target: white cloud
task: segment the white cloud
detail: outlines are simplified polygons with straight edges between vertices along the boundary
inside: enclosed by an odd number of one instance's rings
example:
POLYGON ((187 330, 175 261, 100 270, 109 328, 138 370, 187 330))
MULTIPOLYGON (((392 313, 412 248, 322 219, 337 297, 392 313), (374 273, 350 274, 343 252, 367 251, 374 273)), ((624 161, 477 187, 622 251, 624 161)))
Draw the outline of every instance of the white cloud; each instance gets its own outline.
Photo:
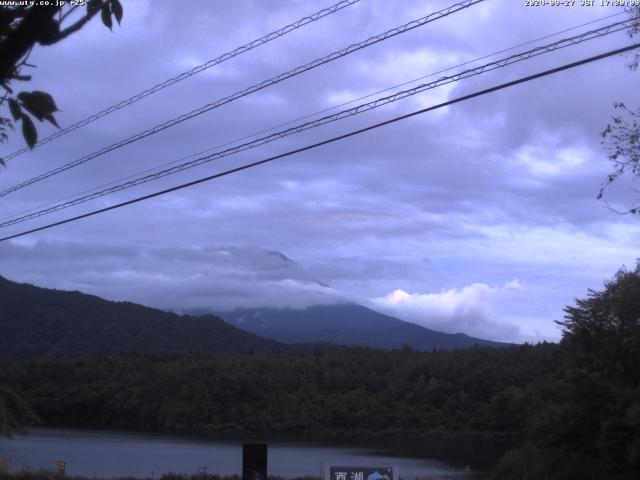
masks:
POLYGON ((511 291, 521 289, 522 285, 517 278, 500 287, 493 287, 484 283, 474 283, 463 287, 459 289, 453 288, 439 292, 417 293, 409 293, 401 289, 396 290, 385 296, 373 299, 372 303, 379 309, 420 325, 437 330, 454 333, 462 332, 479 337, 512 341, 516 338, 523 337, 518 326, 501 322, 495 319, 494 308, 497 302, 511 291))
POLYGON ((367 92, 349 89, 339 89, 341 90, 330 91, 326 94, 325 101, 329 106, 340 105, 347 103, 353 102, 369 94, 371 92, 367 92))
MULTIPOLYGON (((414 79, 428 75, 443 68, 447 68, 466 60, 460 54, 444 49, 439 46, 434 46, 429 48, 408 49, 393 51, 386 54, 382 57, 356 63, 356 71, 370 80, 376 80, 387 86, 414 80, 414 79)), ((433 76, 433 80, 438 78, 433 76)))
POLYGON ((591 151, 586 148, 574 146, 562 148, 552 144, 537 143, 535 144, 528 144, 521 147, 515 156, 518 162, 524 165, 533 175, 542 176, 570 175, 589 160, 592 156, 591 151))

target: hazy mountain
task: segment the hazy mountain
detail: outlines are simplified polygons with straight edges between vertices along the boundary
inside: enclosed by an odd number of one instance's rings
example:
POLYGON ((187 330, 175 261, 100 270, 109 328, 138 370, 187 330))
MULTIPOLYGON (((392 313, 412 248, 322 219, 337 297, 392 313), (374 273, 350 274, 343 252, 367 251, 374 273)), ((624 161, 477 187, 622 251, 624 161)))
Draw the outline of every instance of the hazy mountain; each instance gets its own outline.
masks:
POLYGON ((230 325, 214 315, 195 316, 179 315, 127 302, 115 302, 79 292, 54 290, 13 282, 0 276, 0 358, 19 358, 43 356, 52 357, 69 357, 92 354, 102 354, 120 352, 161 352, 165 353, 262 350, 270 350, 280 347, 276 342, 264 339, 230 325))
POLYGON ((233 325, 264 337, 287 343, 312 342, 328 342, 341 345, 378 347, 383 348, 398 348, 407 345, 419 350, 463 348, 475 345, 502 346, 506 344, 472 337, 462 333, 450 334, 436 331, 397 319, 356 304, 339 304, 335 305, 320 305, 299 309, 262 308, 258 309, 240 309, 215 313, 233 325))

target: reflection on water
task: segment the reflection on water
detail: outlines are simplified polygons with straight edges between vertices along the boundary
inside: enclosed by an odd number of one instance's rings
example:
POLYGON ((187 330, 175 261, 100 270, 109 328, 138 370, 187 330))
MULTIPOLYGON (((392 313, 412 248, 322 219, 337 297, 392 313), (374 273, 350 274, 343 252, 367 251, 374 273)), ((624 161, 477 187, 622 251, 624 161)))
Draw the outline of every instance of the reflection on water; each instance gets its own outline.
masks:
POLYGON ((269 444, 268 461, 268 473, 289 478, 307 475, 320 476, 324 465, 394 466, 402 478, 465 479, 483 477, 469 471, 471 465, 474 470, 489 468, 503 448, 485 440, 396 440, 392 441, 347 439, 339 440, 299 439, 231 438, 214 440, 199 438, 162 435, 44 429, 33 429, 26 435, 0 440, 0 456, 8 460, 11 469, 55 469, 56 460, 66 460, 66 475, 79 475, 91 478, 109 478, 131 476, 142 478, 155 478, 166 472, 194 473, 203 472, 226 474, 240 474, 242 461, 241 441, 265 441, 269 444))

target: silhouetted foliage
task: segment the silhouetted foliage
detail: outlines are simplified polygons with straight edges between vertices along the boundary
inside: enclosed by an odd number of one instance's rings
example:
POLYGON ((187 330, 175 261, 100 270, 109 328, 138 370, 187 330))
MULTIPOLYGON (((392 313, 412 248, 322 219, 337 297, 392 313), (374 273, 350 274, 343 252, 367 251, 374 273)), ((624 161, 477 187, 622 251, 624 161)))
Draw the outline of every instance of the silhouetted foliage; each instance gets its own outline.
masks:
MULTIPOLYGON (((621 113, 612 117, 612 122, 608 124, 601 134, 602 138, 602 144, 607 148, 609 158, 613 165, 613 170, 604 181, 598 194, 598 199, 603 199, 606 188, 625 174, 630 174, 633 180, 640 180, 640 109, 634 111, 621 102, 616 102, 613 107, 621 113)), ((640 34, 640 7, 627 7, 627 12, 633 21, 632 25, 627 31, 632 38, 640 34)), ((637 70, 640 62, 640 54, 635 53, 633 59, 627 66, 632 70, 637 70)), ((619 212, 624 214, 629 213, 634 214, 640 212, 640 203, 625 211, 619 212)))
POLYGON ((37 131, 31 117, 41 121, 45 120, 58 127, 53 115, 58 109, 52 97, 45 92, 37 91, 15 93, 12 83, 16 81, 24 82, 31 80, 31 76, 23 73, 23 69, 33 67, 28 61, 30 52, 36 45, 47 46, 55 44, 81 29, 87 22, 100 12, 103 24, 111 30, 113 16, 119 24, 123 16, 123 9, 119 0, 89 0, 85 5, 84 13, 79 15, 80 5, 72 5, 67 2, 14 2, 15 5, 0 5, 0 85, 6 93, 0 98, 0 106, 7 103, 11 117, 0 116, 0 142, 7 141, 8 129, 13 129, 14 122, 22 122, 22 134, 29 147, 33 148, 37 140, 37 131))
POLYGON ((496 471, 495 478, 514 479, 640 479, 640 262, 634 271, 621 270, 612 281, 606 282, 602 292, 591 291, 586 299, 576 300, 576 307, 567 307, 565 321, 559 322, 563 330, 562 348, 567 366, 562 369, 552 402, 530 421, 525 445, 505 457, 496 471))

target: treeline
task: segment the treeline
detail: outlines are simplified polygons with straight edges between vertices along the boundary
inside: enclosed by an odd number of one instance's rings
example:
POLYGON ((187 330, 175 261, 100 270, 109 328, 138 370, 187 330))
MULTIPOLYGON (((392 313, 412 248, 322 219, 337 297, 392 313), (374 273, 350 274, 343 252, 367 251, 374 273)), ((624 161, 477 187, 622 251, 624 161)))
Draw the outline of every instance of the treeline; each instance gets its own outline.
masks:
POLYGON ((454 351, 418 352, 408 349, 389 351, 363 348, 245 354, 234 353, 172 356, 147 354, 119 355, 68 360, 43 359, 0 364, 0 383, 11 385, 23 394, 45 426, 54 426, 164 431, 256 433, 262 432, 348 434, 389 434, 416 435, 439 432, 486 432, 517 433, 522 431, 528 418, 549 404, 549 392, 556 390, 558 366, 563 362, 560 348, 553 344, 495 349, 486 347, 454 351))
POLYGON ((453 351, 417 352, 408 348, 392 351, 358 348, 271 352, 171 356, 147 354, 100 356, 71 360, 36 360, 0 363, 0 384, 11 386, 29 402, 44 425, 164 431, 255 433, 396 434, 403 436, 463 432, 478 432, 521 435, 521 445, 504 456, 493 472, 494 479, 532 480, 547 479, 630 480, 640 478, 640 264, 632 271, 621 271, 601 290, 567 308, 561 343, 517 346, 506 348, 478 347, 453 351))
POLYGON ((586 299, 578 300, 575 307, 567 307, 565 321, 559 323, 564 333, 561 344, 563 363, 557 375, 557 383, 551 391, 548 406, 528 419, 525 440, 521 447, 507 454, 499 464, 494 474, 495 478, 531 480, 547 479, 630 480, 640 479, 640 262, 633 271, 620 271, 600 292, 592 291, 586 299))

